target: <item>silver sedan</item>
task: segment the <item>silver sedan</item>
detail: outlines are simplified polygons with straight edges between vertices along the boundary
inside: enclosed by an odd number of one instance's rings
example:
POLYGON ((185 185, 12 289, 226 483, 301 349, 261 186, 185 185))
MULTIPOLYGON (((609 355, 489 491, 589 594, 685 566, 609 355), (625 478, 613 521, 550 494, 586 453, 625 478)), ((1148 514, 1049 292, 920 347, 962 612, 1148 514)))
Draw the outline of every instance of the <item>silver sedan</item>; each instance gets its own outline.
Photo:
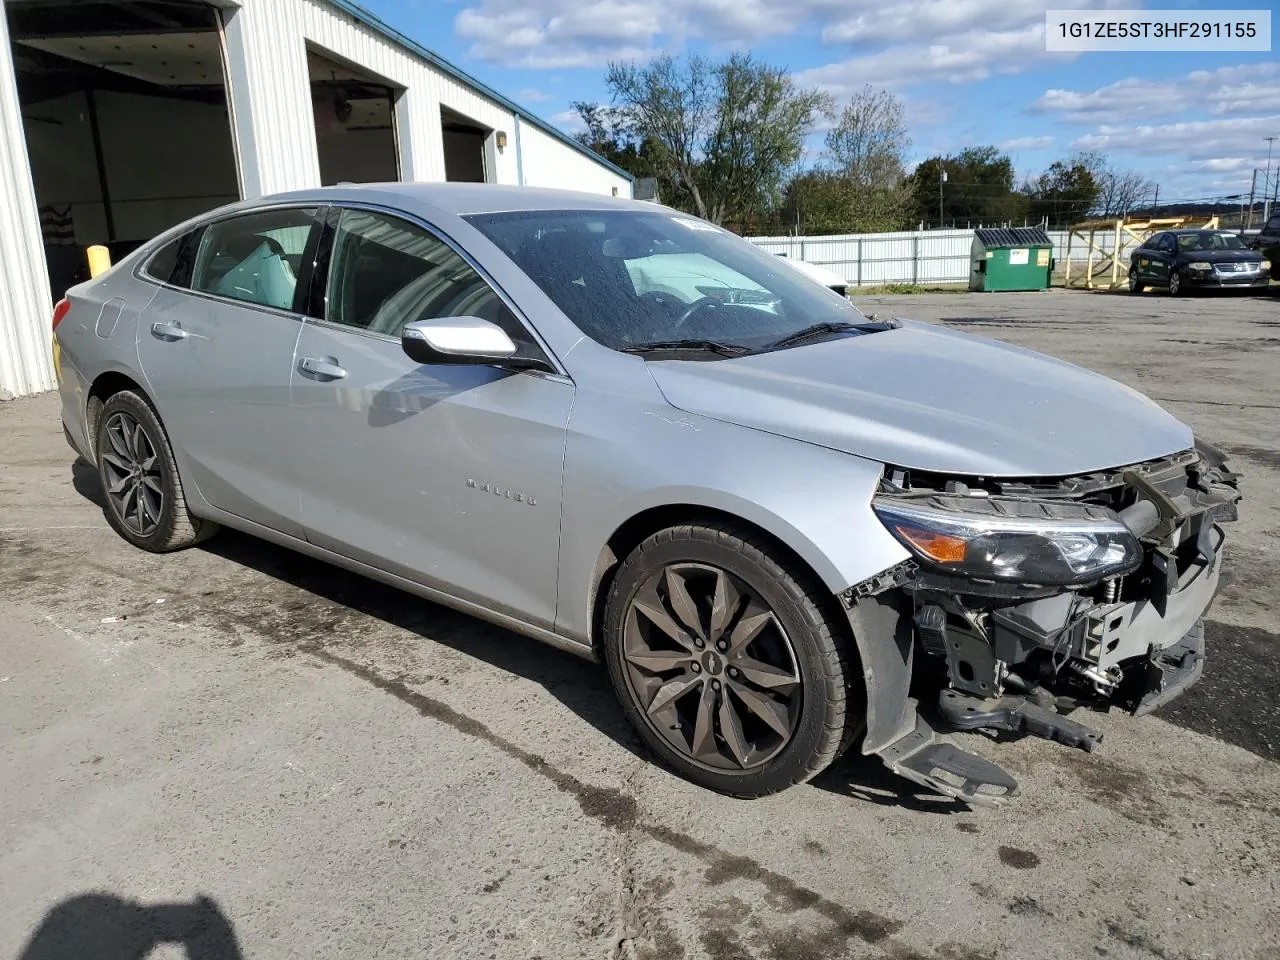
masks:
POLYGON ((1115 382, 1038 354, 920 323, 865 318, 843 297, 717 226, 657 205, 555 191, 458 184, 388 184, 306 191, 232 205, 176 227, 69 294, 54 310, 55 347, 68 442, 100 471, 109 524, 142 550, 174 551, 231 526, 604 662, 624 710, 659 759, 700 785, 742 796, 761 796, 810 778, 852 745, 909 779, 971 803, 997 802, 1017 793, 1009 774, 940 737, 947 730, 980 728, 1033 734, 1091 751, 1099 734, 1067 714, 1078 707, 1153 709, 1199 678, 1205 652, 1200 620, 1218 585, 1224 522, 1235 518, 1236 480, 1220 454, 1149 400, 1115 382), (914 674, 936 700, 922 716, 908 690, 914 674))

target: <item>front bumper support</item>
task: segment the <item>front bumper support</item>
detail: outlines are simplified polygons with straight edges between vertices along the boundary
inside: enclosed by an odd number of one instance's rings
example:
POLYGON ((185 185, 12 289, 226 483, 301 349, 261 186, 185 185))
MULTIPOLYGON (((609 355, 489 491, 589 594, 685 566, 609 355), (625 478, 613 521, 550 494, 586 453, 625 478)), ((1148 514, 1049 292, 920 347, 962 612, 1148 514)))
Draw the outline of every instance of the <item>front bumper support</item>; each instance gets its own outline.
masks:
POLYGON ((1100 732, 1020 696, 1013 695, 992 699, 970 696, 952 689, 945 689, 940 693, 938 706, 942 717, 948 725, 960 730, 989 729, 1028 734, 1090 752, 1103 740, 1100 732))
POLYGON ((1199 621, 1175 645, 1153 652, 1145 668, 1146 689, 1138 698, 1132 709, 1135 716, 1141 716, 1153 711, 1175 699, 1198 681, 1203 673, 1205 658, 1204 621, 1199 621))

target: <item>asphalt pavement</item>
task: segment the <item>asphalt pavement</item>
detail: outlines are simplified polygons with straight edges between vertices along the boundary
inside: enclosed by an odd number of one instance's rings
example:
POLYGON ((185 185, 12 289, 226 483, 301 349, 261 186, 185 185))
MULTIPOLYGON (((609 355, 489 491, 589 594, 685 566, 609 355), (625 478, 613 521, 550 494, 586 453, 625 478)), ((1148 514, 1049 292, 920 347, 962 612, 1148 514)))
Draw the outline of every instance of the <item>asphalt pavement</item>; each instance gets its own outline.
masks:
POLYGON ((1150 395, 1228 452, 1245 477, 1241 519, 1230 532, 1230 583, 1209 613, 1210 659, 1203 682, 1157 717, 1092 716, 1106 740, 1090 755, 1031 738, 999 745, 972 733, 957 740, 1003 765, 1021 781, 1022 796, 1002 810, 974 810, 919 794, 872 762, 848 756, 814 782, 761 801, 736 801, 696 788, 655 766, 617 708, 602 669, 526 639, 228 530, 203 547, 164 557, 134 551, 105 525, 96 474, 64 445, 53 394, 0 404, 0 959, 112 960, 143 957, 260 958, 684 958, 698 960, 843 958, 1274 958, 1280 955, 1280 611, 1280 300, 1051 293, 858 298, 867 312, 929 319, 1048 352, 1113 376, 1150 395))

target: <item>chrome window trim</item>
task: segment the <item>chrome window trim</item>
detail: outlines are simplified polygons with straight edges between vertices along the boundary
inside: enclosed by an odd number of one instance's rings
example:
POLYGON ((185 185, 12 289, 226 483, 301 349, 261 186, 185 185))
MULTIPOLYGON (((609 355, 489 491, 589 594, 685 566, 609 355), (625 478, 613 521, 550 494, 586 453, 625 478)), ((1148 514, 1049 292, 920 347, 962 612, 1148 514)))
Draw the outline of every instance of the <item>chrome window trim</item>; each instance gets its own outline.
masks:
POLYGON ((332 204, 324 201, 300 203, 294 202, 271 204, 219 214, 191 225, 186 229, 171 235, 167 233, 152 241, 154 248, 146 252, 132 272, 135 279, 163 288, 225 305, 232 305, 270 315, 290 318, 300 322, 308 319, 304 314, 290 310, 286 310, 197 290, 191 287, 182 287, 158 279, 145 272, 145 268, 167 243, 196 230, 204 230, 214 225, 231 219, 282 210, 299 210, 316 209, 318 218, 315 230, 321 228, 325 212, 332 204))

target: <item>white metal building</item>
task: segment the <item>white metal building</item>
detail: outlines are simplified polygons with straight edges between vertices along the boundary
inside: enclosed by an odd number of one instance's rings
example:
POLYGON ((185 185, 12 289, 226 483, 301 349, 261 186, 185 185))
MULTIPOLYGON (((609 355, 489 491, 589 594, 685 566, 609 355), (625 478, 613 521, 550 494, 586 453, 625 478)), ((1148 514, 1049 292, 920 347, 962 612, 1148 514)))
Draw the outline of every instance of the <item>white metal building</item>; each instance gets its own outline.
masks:
POLYGON ((345 0, 6 0, 0 24, 0 389, 19 396, 53 388, 49 314, 64 289, 87 276, 85 247, 104 243, 116 259, 173 223, 238 198, 346 181, 475 181, 562 187, 630 197, 632 178, 557 129, 345 0))

